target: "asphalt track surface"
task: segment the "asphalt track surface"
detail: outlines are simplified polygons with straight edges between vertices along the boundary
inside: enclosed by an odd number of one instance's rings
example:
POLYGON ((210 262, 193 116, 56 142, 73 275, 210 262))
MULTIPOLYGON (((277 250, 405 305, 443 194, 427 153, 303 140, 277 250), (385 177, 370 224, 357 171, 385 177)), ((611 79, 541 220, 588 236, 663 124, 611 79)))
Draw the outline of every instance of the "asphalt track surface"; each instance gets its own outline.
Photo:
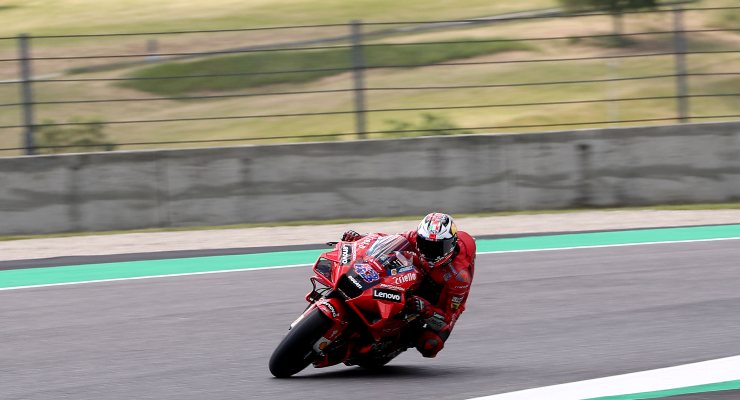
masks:
MULTIPOLYGON (((480 255, 468 307, 442 353, 434 360, 425 359, 409 350, 380 372, 369 372, 356 367, 309 368, 292 379, 272 379, 266 365, 272 351, 305 305, 303 297, 308 290, 309 268, 289 268, 0 291, 0 399, 200 399, 299 398, 345 399, 350 398, 418 398, 461 399, 740 355, 740 240, 715 241, 480 255)), ((683 399, 740 399, 736 391, 673 397, 683 399)))

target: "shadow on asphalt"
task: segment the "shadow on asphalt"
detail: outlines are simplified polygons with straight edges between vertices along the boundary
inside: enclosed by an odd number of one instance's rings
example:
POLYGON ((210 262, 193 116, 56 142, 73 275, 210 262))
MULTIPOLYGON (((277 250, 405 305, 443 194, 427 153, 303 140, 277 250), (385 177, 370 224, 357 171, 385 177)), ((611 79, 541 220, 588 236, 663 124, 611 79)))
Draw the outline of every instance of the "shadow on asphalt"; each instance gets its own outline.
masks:
POLYGON ((294 376, 288 379, 308 380, 339 379, 357 378, 370 379, 428 378, 433 377, 452 377, 456 375, 470 374, 476 368, 468 367, 459 367, 429 366, 425 367, 419 366, 411 366, 394 365, 376 369, 367 369, 355 366, 342 369, 320 372, 315 369, 306 369, 299 375, 294 376))

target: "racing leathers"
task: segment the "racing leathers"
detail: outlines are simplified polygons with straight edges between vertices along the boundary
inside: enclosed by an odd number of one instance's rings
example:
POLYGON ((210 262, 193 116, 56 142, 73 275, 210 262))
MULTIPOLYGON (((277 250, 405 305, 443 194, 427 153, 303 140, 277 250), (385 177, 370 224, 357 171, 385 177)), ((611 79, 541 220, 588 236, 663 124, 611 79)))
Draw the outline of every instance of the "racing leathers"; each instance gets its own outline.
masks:
MULTIPOLYGON (((476 247, 474 239, 467 232, 457 231, 458 239, 452 258, 444 264, 433 268, 419 255, 420 268, 424 274, 421 285, 414 295, 407 302, 407 306, 412 313, 416 313, 425 324, 418 332, 415 345, 418 351, 425 357, 435 357, 444 346, 457 320, 464 310, 467 299, 473 279, 476 247)), ((348 231, 343 235, 342 240, 349 241, 357 240, 364 236, 352 231, 348 231)), ((402 234, 412 245, 416 250, 416 229, 402 234)))

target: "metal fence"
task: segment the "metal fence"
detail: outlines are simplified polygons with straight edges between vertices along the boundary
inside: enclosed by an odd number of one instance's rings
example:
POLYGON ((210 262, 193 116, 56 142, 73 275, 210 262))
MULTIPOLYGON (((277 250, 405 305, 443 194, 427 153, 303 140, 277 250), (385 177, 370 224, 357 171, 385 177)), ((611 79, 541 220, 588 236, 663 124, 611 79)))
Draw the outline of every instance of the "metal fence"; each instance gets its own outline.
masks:
POLYGON ((110 148, 144 148, 241 143, 387 137, 419 134, 512 131, 740 119, 740 28, 698 25, 683 16, 688 13, 737 12, 740 7, 694 8, 671 7, 645 12, 625 13, 622 18, 652 17, 650 29, 639 27, 623 32, 587 32, 576 30, 582 20, 613 18, 607 13, 568 14, 553 10, 469 20, 333 24, 323 25, 196 31, 79 35, 5 37, 1 41, 16 41, 17 47, 0 54, 0 95, 18 100, 0 103, 0 145, 0 152, 34 154, 44 149, 100 149, 101 143, 80 141, 73 144, 39 143, 39 132, 54 128, 115 126, 110 148), (328 63, 308 68, 242 66, 216 72, 137 75, 135 71, 161 65, 179 65, 249 54, 293 54, 310 51, 318 60, 340 50, 346 52, 346 64, 328 63), (497 43, 526 46, 496 53, 498 57, 464 55, 440 61, 367 60, 367 53, 373 48, 427 48, 438 52, 440 47, 490 45, 497 43), (283 76, 287 79, 230 88, 168 92, 147 91, 148 83, 205 81, 223 78, 248 79, 266 76, 283 76), (420 112, 446 114, 437 124, 413 124, 397 120, 389 128, 382 125, 392 113, 408 117, 420 112), (605 106, 605 111, 567 120, 547 119, 547 115, 560 115, 563 108, 582 105, 605 106), (556 35, 526 34, 555 21, 567 22, 570 32, 556 35), (241 113, 235 100, 260 104, 280 112, 241 113), (221 137, 180 135, 186 129, 207 131, 227 121, 221 137), (485 119, 496 110, 526 110, 519 119, 485 119), (514 71, 533 65, 547 65, 525 76, 529 80, 506 80, 514 71), (452 124, 458 112, 468 112, 486 111, 468 119, 480 123, 452 124), (477 30, 500 27, 511 37, 485 36, 477 30), (541 54, 556 42, 564 49, 572 47, 574 53, 541 54), (581 75, 537 78, 552 71, 567 71, 571 67, 581 75), (389 70, 411 71, 402 78, 383 80, 389 70), (195 110, 194 104, 229 101, 227 105, 195 110), (291 83, 297 74, 318 74, 316 79, 291 83), (403 93, 429 100, 405 105, 403 93), (74 115, 94 115, 94 120, 63 120, 74 115), (336 117, 337 123, 328 127, 314 122, 336 117), (440 70, 417 79, 412 71, 440 70), (584 42, 603 51, 584 54, 584 42), (651 109, 666 110, 666 102, 671 102, 670 113, 652 114, 651 109), (467 80, 466 73, 451 73, 452 69, 467 71, 480 78, 467 80), (115 85, 143 82, 136 90, 115 85), (619 112, 629 104, 636 104, 630 113, 619 112), (164 38, 189 37, 169 43, 164 38), (526 50, 534 42, 541 50, 526 50), (583 87, 595 88, 583 97, 583 87), (629 92, 642 82, 641 90, 629 92), (289 119, 289 127, 280 128, 289 119), (591 92, 604 94, 595 98, 591 92))

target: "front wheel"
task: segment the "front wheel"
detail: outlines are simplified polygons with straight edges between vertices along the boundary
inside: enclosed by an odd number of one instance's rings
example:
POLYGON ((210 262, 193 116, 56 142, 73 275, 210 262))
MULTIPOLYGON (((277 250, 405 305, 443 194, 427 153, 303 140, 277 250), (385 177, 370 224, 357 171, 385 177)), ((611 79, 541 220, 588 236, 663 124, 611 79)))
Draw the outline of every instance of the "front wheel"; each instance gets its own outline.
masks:
POLYGON ((314 308, 290 330, 277 347, 270 358, 269 365, 270 372, 277 378, 284 378, 289 377, 299 372, 311 364, 314 355, 313 346, 320 338, 331 326, 332 321, 321 312, 318 308, 314 308))

